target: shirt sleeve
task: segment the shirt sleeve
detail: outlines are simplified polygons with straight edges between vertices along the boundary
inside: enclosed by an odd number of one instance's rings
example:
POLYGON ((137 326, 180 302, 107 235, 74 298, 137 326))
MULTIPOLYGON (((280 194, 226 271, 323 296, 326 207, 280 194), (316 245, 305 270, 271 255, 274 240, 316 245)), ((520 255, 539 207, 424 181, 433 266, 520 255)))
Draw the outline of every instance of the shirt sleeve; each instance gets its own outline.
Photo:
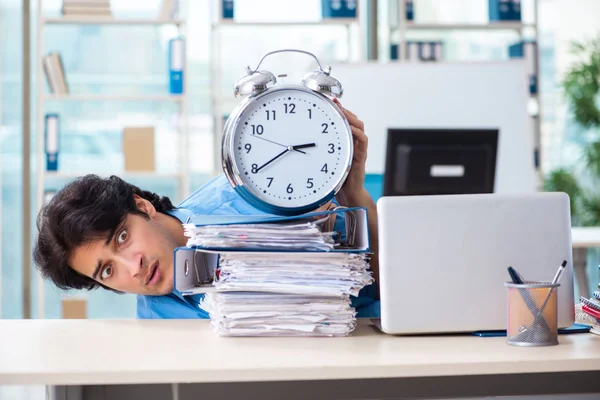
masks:
POLYGON ((179 299, 175 295, 157 296, 144 296, 138 295, 137 302, 136 319, 205 319, 210 318, 205 311, 179 299))

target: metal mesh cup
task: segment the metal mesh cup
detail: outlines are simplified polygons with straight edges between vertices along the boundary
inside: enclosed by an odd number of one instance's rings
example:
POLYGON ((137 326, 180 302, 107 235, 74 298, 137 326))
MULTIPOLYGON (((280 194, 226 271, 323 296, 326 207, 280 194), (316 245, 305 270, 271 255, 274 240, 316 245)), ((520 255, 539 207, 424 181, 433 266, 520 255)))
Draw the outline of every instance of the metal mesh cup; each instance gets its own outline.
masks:
POLYGON ((557 288, 561 285, 548 282, 529 282, 522 284, 516 284, 506 281, 507 293, 507 344, 521 346, 549 346, 558 344, 557 301, 557 288))

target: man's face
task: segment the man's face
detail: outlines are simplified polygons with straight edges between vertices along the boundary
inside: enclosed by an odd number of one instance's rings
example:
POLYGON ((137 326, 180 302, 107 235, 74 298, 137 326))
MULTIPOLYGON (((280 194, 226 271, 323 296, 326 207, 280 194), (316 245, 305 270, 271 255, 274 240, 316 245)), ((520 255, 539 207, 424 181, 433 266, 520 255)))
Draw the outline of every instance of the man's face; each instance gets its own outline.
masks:
POLYGON ((177 245, 173 233, 167 228, 163 218, 171 218, 163 216, 156 219, 158 213, 150 211, 148 219, 141 215, 129 214, 124 221, 116 230, 113 236, 107 239, 100 239, 81 246, 73 251, 70 260, 71 267, 80 273, 92 278, 110 288, 129 293, 147 295, 163 295, 173 292, 173 252, 177 245))

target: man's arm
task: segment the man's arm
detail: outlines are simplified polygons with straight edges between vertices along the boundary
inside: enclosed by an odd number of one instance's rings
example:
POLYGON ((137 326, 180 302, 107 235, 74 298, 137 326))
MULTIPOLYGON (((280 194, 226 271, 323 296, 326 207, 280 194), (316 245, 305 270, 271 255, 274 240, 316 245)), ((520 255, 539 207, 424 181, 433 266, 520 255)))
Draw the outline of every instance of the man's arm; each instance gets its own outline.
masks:
POLYGON ((364 183, 366 174, 366 164, 368 145, 368 139, 364 131, 364 124, 355 114, 341 106, 339 101, 335 98, 334 102, 339 105, 346 117, 352 130, 354 150, 352 166, 346 181, 336 196, 337 201, 341 205, 349 207, 354 207, 358 206, 365 207, 368 211, 369 231, 370 247, 373 253, 370 264, 376 284, 379 289, 378 237, 377 220, 377 212, 376 205, 370 195, 364 187, 364 183))

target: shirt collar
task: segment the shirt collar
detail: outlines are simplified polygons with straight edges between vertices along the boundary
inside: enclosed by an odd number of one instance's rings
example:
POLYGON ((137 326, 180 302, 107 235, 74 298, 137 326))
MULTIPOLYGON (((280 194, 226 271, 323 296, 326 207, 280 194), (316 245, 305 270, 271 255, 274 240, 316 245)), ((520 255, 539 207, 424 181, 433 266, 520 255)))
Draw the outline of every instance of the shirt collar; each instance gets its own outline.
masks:
POLYGON ((190 210, 182 208, 177 208, 170 210, 166 211, 166 213, 170 215, 179 219, 182 224, 187 222, 188 218, 193 216, 195 214, 190 210))

